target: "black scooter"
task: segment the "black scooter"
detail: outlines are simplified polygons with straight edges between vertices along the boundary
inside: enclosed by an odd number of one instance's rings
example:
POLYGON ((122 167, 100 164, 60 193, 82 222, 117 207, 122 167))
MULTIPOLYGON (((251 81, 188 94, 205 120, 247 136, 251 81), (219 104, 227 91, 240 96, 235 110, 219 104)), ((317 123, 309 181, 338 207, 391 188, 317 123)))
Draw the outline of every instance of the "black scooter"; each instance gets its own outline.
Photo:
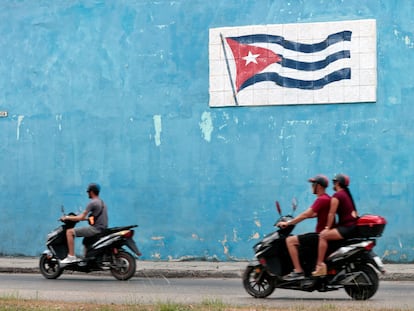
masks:
MULTIPOLYGON (((317 254, 318 238, 310 239, 308 244, 299 246, 299 253, 300 261, 305 273, 305 279, 286 281, 283 277, 293 270, 293 266, 286 245, 285 240, 294 229, 294 225, 279 229, 267 235, 253 247, 256 259, 247 266, 243 275, 243 284, 246 291, 255 298, 264 298, 272 294, 276 288, 292 289, 311 292, 316 290, 322 292, 337 290, 343 287, 349 296, 356 300, 365 300, 371 298, 377 291, 379 284, 379 278, 375 269, 384 274, 385 272, 381 259, 372 251, 376 244, 376 238, 382 235, 386 222, 381 216, 367 215, 359 218, 358 223, 359 233, 357 238, 330 243, 325 262, 327 266, 328 275, 319 277, 313 277, 312 272, 315 267, 317 254)), ((287 221, 294 218, 290 215, 282 216, 279 202, 275 202, 280 216, 275 225, 281 221, 287 221)))
MULTIPOLYGON (((95 271, 100 271, 109 270, 114 277, 119 280, 128 280, 136 273, 136 262, 135 257, 123 249, 126 245, 136 256, 142 256, 133 238, 134 232, 133 228, 137 227, 137 225, 109 228, 97 236, 82 239, 85 250, 85 256, 78 261, 65 265, 60 264, 60 260, 64 259, 68 253, 66 230, 74 227, 77 222, 71 221, 64 221, 63 224, 52 231, 48 234, 46 244, 47 248, 40 257, 39 267, 42 275, 48 279, 56 279, 66 270, 76 271, 88 273, 95 271)), ((73 212, 68 215, 75 215, 73 212)))

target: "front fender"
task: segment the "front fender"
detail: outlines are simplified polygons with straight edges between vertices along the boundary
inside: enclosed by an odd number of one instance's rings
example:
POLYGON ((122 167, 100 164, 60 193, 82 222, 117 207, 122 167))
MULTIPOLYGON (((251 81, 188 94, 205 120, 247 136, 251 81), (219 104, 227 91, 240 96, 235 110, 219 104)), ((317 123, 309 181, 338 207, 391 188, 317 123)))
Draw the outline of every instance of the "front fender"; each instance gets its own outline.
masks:
POLYGON ((253 260, 249 262, 247 266, 248 267, 253 267, 262 266, 258 260, 253 260))
POLYGON ((47 255, 49 258, 49 256, 52 257, 53 255, 53 254, 49 249, 45 249, 47 250, 44 250, 42 254, 47 255))

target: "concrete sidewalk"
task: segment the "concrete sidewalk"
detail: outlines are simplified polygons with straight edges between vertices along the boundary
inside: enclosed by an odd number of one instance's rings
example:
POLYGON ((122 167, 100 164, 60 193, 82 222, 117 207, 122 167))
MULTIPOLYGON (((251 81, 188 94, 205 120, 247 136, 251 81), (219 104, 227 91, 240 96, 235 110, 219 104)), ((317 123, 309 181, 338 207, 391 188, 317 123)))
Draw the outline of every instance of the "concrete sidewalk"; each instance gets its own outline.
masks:
MULTIPOLYGON (((209 277, 226 278, 240 278, 247 265, 247 261, 224 262, 194 261, 141 261, 137 260, 137 268, 136 277, 164 277, 168 278, 185 277, 194 277, 205 278, 209 277)), ((39 268, 39 257, 0 257, 0 273, 40 273, 39 268)), ((414 281, 414 264, 385 264, 386 273, 379 276, 383 280, 409 280, 414 281)))

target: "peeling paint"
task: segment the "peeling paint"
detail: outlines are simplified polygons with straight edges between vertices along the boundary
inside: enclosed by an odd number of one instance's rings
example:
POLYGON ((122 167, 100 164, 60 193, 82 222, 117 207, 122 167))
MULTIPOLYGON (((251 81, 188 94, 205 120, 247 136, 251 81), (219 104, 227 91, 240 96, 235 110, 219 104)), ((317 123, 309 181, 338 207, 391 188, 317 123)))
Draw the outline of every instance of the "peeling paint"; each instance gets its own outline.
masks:
POLYGON ((255 220, 254 222, 257 227, 261 227, 261 223, 260 220, 255 220))
POLYGON ((202 131, 203 137, 207 142, 210 142, 211 140, 211 135, 214 129, 212 120, 210 112, 203 112, 202 116, 201 117, 201 121, 199 124, 201 131, 202 131))
POLYGON ((150 258, 161 259, 161 254, 159 253, 154 253, 150 256, 152 257, 150 258))
POLYGON ((278 137, 280 138, 278 139, 283 139, 284 137, 284 130, 285 130, 283 126, 280 130, 280 133, 278 137))
POLYGON ((199 237, 197 234, 193 233, 192 235, 192 239, 202 241, 204 241, 204 239, 199 237))
POLYGON ((409 46, 411 46, 411 41, 409 37, 407 36, 405 36, 404 40, 406 45, 409 46))
POLYGON ((221 130, 226 127, 227 127, 227 124, 224 124, 220 126, 219 129, 220 130, 221 130))
POLYGON ((400 40, 402 40, 405 45, 409 48, 414 48, 414 44, 412 40, 408 34, 405 34, 400 31, 396 29, 394 29, 394 36, 400 40))
POLYGON ((225 235, 223 240, 221 241, 220 241, 223 247, 223 252, 226 256, 227 255, 229 254, 229 250, 227 244, 228 240, 227 242, 227 235, 225 235))
POLYGON ((345 123, 344 124, 343 122, 341 131, 342 135, 347 135, 349 127, 349 125, 345 123))
POLYGON ((158 241, 157 246, 162 247, 166 246, 165 245, 164 241, 165 237, 161 236, 154 236, 150 238, 154 241, 158 241))
POLYGON ((233 231, 233 242, 237 242, 239 240, 238 236, 238 232, 237 229, 234 228, 233 231))
POLYGON ((313 121, 311 120, 289 120, 285 122, 289 125, 293 125, 302 124, 309 125, 313 124, 313 121))
POLYGON ((226 144, 228 141, 224 136, 220 135, 218 135, 217 138, 218 139, 223 140, 226 144))
POLYGON ((61 131, 62 131, 62 125, 61 120, 62 122, 62 116, 61 114, 57 114, 56 116, 56 120, 58 123, 58 130, 61 131))
POLYGON ((153 118, 155 131, 155 135, 154 138, 156 146, 160 146, 161 142, 161 137, 160 137, 162 130, 162 124, 161 115, 154 115, 153 118))
POLYGON ((249 238, 249 240, 256 240, 260 238, 260 234, 257 232, 253 233, 249 238))
POLYGON ((160 236, 154 236, 150 238, 153 240, 162 240, 166 237, 160 236))
POLYGON ((19 115, 18 118, 17 128, 16 139, 19 140, 20 138, 20 128, 23 121, 24 117, 23 115, 19 115))

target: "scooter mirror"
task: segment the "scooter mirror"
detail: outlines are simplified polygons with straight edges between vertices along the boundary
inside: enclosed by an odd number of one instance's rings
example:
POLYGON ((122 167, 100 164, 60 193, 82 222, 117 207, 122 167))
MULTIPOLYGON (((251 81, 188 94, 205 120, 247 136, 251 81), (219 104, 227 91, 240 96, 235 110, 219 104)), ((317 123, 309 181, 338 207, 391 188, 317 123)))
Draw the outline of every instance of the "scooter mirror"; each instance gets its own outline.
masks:
POLYGON ((276 201, 275 204, 276 204, 276 208, 280 216, 281 216, 282 213, 280 205, 278 201, 276 201))

